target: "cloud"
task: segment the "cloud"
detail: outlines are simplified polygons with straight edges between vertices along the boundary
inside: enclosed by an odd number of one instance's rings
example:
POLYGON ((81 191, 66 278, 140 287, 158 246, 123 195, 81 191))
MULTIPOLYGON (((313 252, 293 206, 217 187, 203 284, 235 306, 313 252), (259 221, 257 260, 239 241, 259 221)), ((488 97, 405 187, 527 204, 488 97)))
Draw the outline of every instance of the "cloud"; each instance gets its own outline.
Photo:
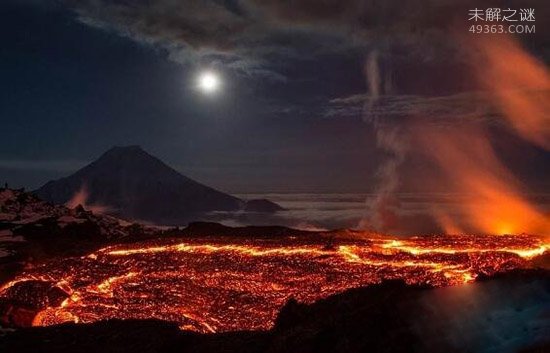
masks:
MULTIPOLYGON (((447 64, 469 60, 460 50, 460 44, 451 39, 452 32, 458 30, 467 33, 469 8, 510 7, 506 1, 472 0, 422 0, 417 2, 364 0, 296 0, 292 1, 264 0, 62 0, 76 15, 81 22, 94 27, 115 32, 138 42, 162 48, 171 60, 191 65, 219 65, 243 75, 257 77, 275 82, 286 82, 285 66, 291 65, 293 60, 312 59, 323 53, 368 52, 374 48, 378 50, 382 61, 391 61, 394 66, 413 61, 422 63, 439 62, 447 64)), ((521 0, 514 7, 536 7, 538 18, 543 18, 546 11, 543 0, 521 0)), ((529 39, 541 36, 537 33, 529 39)))
POLYGON ((484 121, 497 122, 498 109, 491 102, 487 92, 476 91, 443 96, 390 95, 380 96, 376 104, 366 109, 365 105, 371 97, 367 94, 360 94, 329 100, 324 115, 328 118, 351 117, 376 116, 380 122, 390 122, 410 118, 420 119, 437 124, 444 124, 468 121, 484 121))
POLYGON ((246 30, 252 23, 243 15, 231 10, 220 2, 196 0, 178 1, 170 0, 148 1, 119 1, 97 0, 82 0, 74 1, 68 0, 68 4, 78 15, 80 20, 84 23, 101 28, 114 29, 122 34, 137 40, 154 44, 163 44, 170 45, 179 44, 197 48, 214 47, 220 49, 233 47, 232 41, 238 33, 246 30))
POLYGON ((80 22, 93 27, 114 32, 141 43, 161 48, 167 51, 170 59, 184 64, 207 65, 220 65, 247 76, 253 76, 283 82, 287 78, 272 68, 283 66, 284 58, 298 57, 322 41, 305 29, 290 29, 286 26, 276 25, 269 20, 269 14, 263 14, 258 7, 249 2, 194 0, 179 1, 175 0, 135 1, 82 0, 65 0, 66 4, 73 10, 80 22))

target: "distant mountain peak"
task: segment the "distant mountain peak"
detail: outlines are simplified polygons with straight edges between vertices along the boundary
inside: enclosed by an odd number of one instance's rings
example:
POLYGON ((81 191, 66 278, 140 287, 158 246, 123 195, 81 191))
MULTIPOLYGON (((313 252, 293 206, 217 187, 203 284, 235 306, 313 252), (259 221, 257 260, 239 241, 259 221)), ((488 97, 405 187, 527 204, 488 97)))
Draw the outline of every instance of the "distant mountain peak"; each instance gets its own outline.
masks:
POLYGON ((128 151, 144 151, 142 147, 139 145, 116 145, 112 147, 106 152, 111 151, 117 150, 128 151))
POLYGON ((97 160, 73 174, 87 179, 92 175, 102 174, 102 178, 111 178, 118 174, 122 173, 121 178, 125 177, 133 179, 146 179, 150 180, 154 179, 163 180, 176 178, 190 180, 172 168, 156 157, 150 154, 137 145, 129 146, 115 146, 105 152, 97 160))
POLYGON ((134 156, 144 157, 148 157, 152 158, 157 159, 157 158, 151 155, 144 150, 141 146, 137 145, 130 145, 126 146, 115 146, 111 148, 102 154, 98 159, 113 157, 119 158, 122 157, 126 157, 126 158, 134 156))
POLYGON ((135 220, 147 221, 159 224, 182 224, 192 220, 198 220, 202 215, 215 211, 230 212, 234 211, 265 212, 271 213, 283 209, 269 201, 246 201, 219 191, 188 178, 136 145, 129 146, 116 146, 103 153, 98 159, 69 176, 47 183, 35 192, 40 197, 50 202, 58 204, 70 204, 76 197, 85 198, 78 202, 90 205, 100 205, 118 217, 135 220))

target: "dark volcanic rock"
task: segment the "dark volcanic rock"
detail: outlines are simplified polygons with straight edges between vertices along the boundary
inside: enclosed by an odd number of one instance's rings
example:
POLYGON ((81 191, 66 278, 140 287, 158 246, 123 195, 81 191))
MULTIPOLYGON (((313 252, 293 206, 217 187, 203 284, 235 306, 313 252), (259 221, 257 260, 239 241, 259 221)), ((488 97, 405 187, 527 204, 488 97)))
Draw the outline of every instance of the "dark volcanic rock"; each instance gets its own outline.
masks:
POLYGON ((57 218, 53 218, 44 218, 37 222, 23 224, 13 229, 13 234, 25 236, 27 239, 42 238, 48 238, 53 236, 62 237, 70 237, 99 239, 102 234, 99 224, 89 219, 81 219, 81 222, 70 222, 61 226, 57 218))
MULTIPOLYGON (((197 218, 202 214, 214 211, 240 211, 247 207, 247 202, 199 183, 181 174, 158 159, 152 156, 136 145, 126 147, 115 147, 106 152, 97 160, 68 177, 47 183, 35 192, 39 197, 56 204, 63 204, 69 201, 78 193, 87 196, 86 201, 87 205, 102 205, 110 214, 127 219, 147 221, 159 224, 182 224, 197 218)), ((272 212, 281 208, 267 200, 251 201, 249 208, 262 212, 272 212)))
POLYGON ((161 236, 158 228, 143 225, 137 226, 105 214, 95 214, 81 207, 70 209, 61 205, 54 205, 38 198, 34 195, 21 190, 7 189, 0 189, 0 228, 3 232, 1 248, 9 251, 6 256, 0 256, 0 282, 9 281, 17 271, 22 270, 26 263, 46 260, 52 257, 82 255, 93 250, 111 243, 142 237, 161 236))
POLYGON ((113 353, 117 352, 148 353, 165 352, 164 347, 181 334, 177 325, 157 320, 129 320, 125 321, 117 320, 113 320, 106 322, 101 322, 89 325, 79 325, 67 324, 50 327, 40 327, 15 332, 9 335, 9 339, 0 340, 0 352, 22 352, 45 353, 49 352, 64 353, 83 353, 92 352, 113 353))
POLYGON ((7 299, 15 302, 24 303, 29 307, 35 309, 42 309, 49 306, 55 307, 61 304, 62 301, 67 298, 68 294, 52 282, 36 280, 30 280, 26 281, 20 282, 10 287, 4 294, 7 299))
POLYGON ((4 297, 0 301, 0 323, 5 326, 22 327, 30 327, 34 318, 38 312, 48 307, 58 307, 68 296, 68 294, 52 282, 35 280, 29 280, 18 283, 11 287, 4 293, 4 297))
POLYGON ((8 300, 0 299, 0 325, 7 327, 31 327, 34 319, 39 311, 39 310, 23 306, 18 303, 8 300))
POLYGON ((412 310, 403 308, 414 304, 418 297, 423 294, 423 289, 409 287, 400 281, 390 281, 378 286, 349 290, 344 294, 327 298, 312 305, 306 305, 291 301, 283 307, 278 317, 273 331, 277 338, 272 342, 278 352, 408 352, 418 350, 420 343, 417 336, 410 328, 412 310))
POLYGON ((211 222, 191 222, 186 228, 181 231, 181 235, 196 236, 229 236, 255 238, 259 237, 262 238, 288 236, 312 235, 316 235, 319 233, 306 231, 289 228, 282 226, 256 226, 234 227, 225 226, 219 223, 211 222))

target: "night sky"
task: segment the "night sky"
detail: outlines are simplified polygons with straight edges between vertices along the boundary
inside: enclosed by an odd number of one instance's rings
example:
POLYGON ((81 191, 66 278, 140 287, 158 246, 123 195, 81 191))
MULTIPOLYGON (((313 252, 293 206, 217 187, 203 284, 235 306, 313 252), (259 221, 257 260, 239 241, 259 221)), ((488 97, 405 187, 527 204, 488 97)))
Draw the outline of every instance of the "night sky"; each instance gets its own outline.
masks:
MULTIPOLYGON (((373 94, 370 64, 374 60, 379 83, 376 121, 390 120, 392 125, 404 133, 397 138, 407 140, 406 127, 412 115, 423 124, 452 126, 465 123, 484 103, 484 95, 473 78, 468 50, 452 36, 458 29, 467 37, 468 9, 485 5, 484 1, 327 1, 253 1, 99 0, 67 1, 7 0, 0 5, 0 79, 0 180, 15 186, 38 187, 50 179, 68 175, 116 145, 138 145, 190 177, 227 192, 367 192, 376 188, 377 171, 391 153, 376 144, 377 126, 366 103, 373 94), (205 95, 194 87, 197 75, 205 69, 219 73, 223 87, 214 95, 205 95)), ((493 113, 485 123, 492 146, 509 169, 524 183, 527 190, 549 192, 548 167, 550 160, 547 150, 520 137, 493 113)), ((437 190, 439 186, 418 180, 429 166, 413 148, 406 148, 404 160, 398 167, 400 191, 437 190)), ((548 63, 550 39, 545 27, 549 8, 544 1, 521 2, 537 8, 537 33, 519 37, 524 49, 539 60, 548 63)), ((503 6, 524 7, 517 2, 501 1, 503 6)))

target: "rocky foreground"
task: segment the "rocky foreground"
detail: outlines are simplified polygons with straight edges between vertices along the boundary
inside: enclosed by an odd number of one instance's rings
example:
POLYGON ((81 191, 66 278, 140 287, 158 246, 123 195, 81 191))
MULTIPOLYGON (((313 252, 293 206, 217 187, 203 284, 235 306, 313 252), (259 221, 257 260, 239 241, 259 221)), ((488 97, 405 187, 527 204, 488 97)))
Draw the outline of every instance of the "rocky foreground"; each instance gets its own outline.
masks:
POLYGON ((49 203, 22 189, 0 188, 0 283, 8 281, 17 273, 27 268, 54 258, 83 255, 108 245, 140 241, 146 239, 155 239, 169 237, 202 237, 215 235, 224 237, 255 238, 294 236, 305 238, 326 238, 328 242, 336 235, 353 236, 352 232, 312 232, 296 230, 278 226, 227 227, 217 223, 203 222, 192 222, 186 228, 157 226, 130 221, 104 214, 95 213, 79 205, 73 208, 49 203))
POLYGON ((3 188, 0 191, 0 283, 8 280, 16 273, 29 266, 56 257, 78 255, 104 245, 141 237, 153 236, 161 234, 163 230, 125 221, 106 215, 95 214, 79 206, 71 208, 46 202, 33 195, 21 189, 18 190, 3 188))

